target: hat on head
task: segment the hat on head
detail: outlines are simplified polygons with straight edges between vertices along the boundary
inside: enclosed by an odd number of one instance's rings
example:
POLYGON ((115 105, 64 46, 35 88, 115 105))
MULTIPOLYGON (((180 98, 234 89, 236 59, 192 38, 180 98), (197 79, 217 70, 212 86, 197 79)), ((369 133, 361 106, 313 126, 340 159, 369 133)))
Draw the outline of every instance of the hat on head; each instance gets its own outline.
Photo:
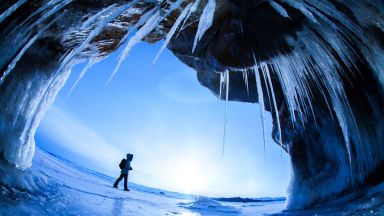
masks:
POLYGON ((127 159, 132 160, 133 158, 133 154, 128 153, 127 156, 126 154, 127 159))

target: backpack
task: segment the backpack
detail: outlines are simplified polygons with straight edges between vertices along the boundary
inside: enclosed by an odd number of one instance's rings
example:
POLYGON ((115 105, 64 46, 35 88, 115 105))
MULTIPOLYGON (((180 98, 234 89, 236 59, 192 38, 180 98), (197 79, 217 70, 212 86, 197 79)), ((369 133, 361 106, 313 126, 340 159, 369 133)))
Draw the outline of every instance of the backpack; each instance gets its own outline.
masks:
POLYGON ((126 166, 125 165, 126 160, 124 159, 123 158, 119 165, 119 168, 122 169, 126 166))

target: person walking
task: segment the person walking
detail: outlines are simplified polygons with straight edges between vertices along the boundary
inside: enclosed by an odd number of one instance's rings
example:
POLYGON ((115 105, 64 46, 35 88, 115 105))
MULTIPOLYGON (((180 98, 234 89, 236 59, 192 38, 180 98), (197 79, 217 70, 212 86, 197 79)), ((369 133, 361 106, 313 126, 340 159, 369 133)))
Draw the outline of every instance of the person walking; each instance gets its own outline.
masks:
POLYGON ((115 182, 113 186, 114 188, 118 188, 118 185, 120 181, 124 178, 124 190, 126 191, 130 191, 128 188, 128 175, 130 170, 133 170, 130 164, 133 158, 133 154, 127 154, 126 157, 126 159, 124 159, 120 162, 119 166, 121 170, 121 173, 119 177, 115 182))

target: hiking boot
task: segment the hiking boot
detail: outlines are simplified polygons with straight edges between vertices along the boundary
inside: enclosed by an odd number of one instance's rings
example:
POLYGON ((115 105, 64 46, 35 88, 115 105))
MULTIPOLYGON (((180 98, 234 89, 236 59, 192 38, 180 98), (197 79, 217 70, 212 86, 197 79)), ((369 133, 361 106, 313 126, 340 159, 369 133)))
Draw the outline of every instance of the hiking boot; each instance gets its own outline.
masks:
POLYGON ((114 185, 113 186, 114 188, 118 188, 118 186, 114 185))
POLYGON ((128 189, 124 189, 124 191, 131 191, 128 189))

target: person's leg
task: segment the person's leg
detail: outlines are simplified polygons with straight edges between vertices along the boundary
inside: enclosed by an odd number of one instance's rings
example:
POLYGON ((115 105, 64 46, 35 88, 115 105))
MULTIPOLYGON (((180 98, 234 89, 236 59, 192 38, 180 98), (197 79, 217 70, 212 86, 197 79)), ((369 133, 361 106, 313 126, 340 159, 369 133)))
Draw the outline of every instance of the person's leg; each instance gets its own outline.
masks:
POLYGON ((116 181, 115 180, 114 187, 117 188, 118 184, 123 178, 124 177, 122 173, 116 181))
POLYGON ((128 190, 129 192, 128 185, 128 174, 125 174, 124 177, 124 190, 128 190))

